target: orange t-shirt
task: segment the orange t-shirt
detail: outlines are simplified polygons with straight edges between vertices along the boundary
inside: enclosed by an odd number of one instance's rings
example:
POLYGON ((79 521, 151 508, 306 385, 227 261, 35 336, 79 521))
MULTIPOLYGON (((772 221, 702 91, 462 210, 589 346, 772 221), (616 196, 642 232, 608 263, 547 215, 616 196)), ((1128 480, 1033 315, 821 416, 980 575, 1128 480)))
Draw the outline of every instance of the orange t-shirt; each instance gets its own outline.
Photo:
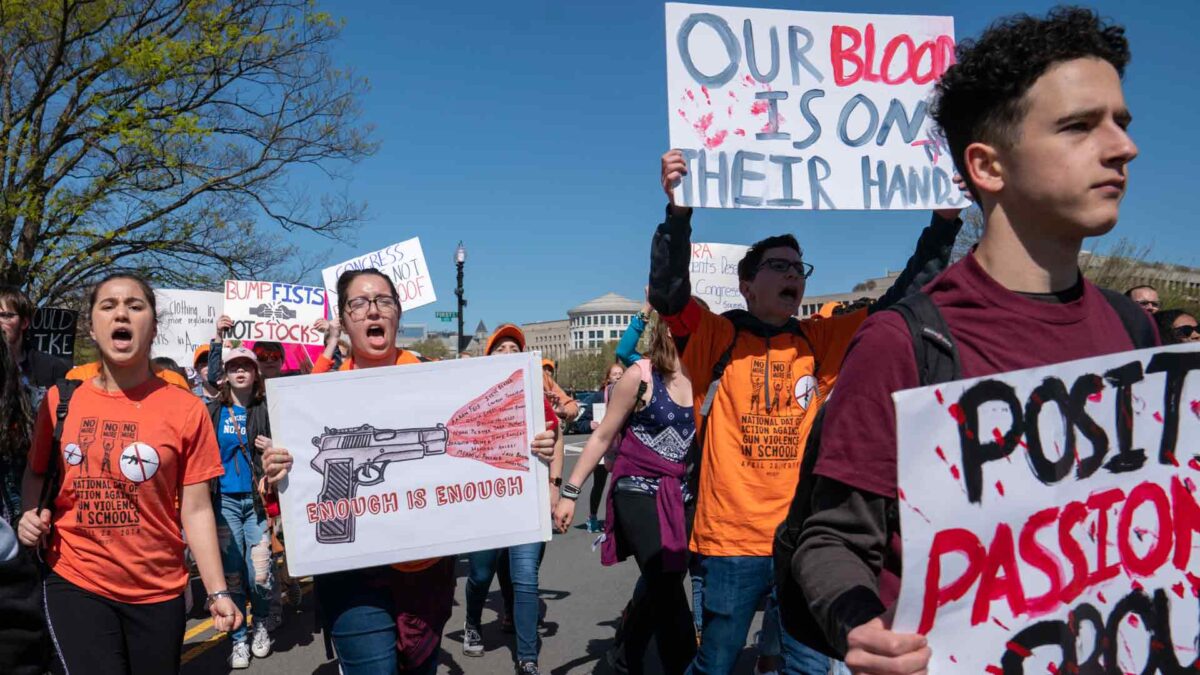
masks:
MULTIPOLYGON (((391 567, 401 572, 416 572, 429 568, 441 559, 435 558, 393 564, 391 567)), ((332 369, 332 361, 322 354, 314 363, 312 373, 317 374, 328 372, 332 369)), ((423 362, 417 356, 405 350, 399 350, 395 365, 413 364, 423 362)), ((339 371, 351 370, 355 369, 353 357, 346 357, 339 367, 339 371)))
MULTIPOLYGON (((64 377, 63 379, 85 381, 95 377, 100 374, 100 363, 97 361, 73 367, 64 377)), ((171 384, 190 391, 190 386, 186 380, 174 371, 167 369, 163 369, 154 373, 157 377, 171 384)))
MULTIPOLYGON (((866 317, 866 310, 845 315, 798 322, 803 335, 785 331, 768 339, 744 329, 737 333, 737 341, 713 399, 705 434, 691 549, 707 556, 770 556, 775 529, 785 518, 797 484, 804 448, 816 414, 832 389, 851 338, 866 317)), ((692 303, 671 329, 689 339, 681 359, 691 376, 697 421, 710 385, 713 367, 736 337, 732 321, 692 303)))
MULTIPOLYGON (((79 385, 71 399, 63 431, 60 456, 52 458, 60 465, 61 487, 55 501, 48 560, 50 567, 70 583, 114 601, 138 604, 162 602, 182 594, 189 578, 183 559, 184 545, 179 507, 182 487, 207 481, 224 473, 212 423, 204 405, 197 397, 156 377, 152 379, 130 391, 107 392, 88 380, 79 385)), ((59 394, 56 386, 49 390, 39 410, 29 464, 33 472, 44 475, 49 465, 59 394)))

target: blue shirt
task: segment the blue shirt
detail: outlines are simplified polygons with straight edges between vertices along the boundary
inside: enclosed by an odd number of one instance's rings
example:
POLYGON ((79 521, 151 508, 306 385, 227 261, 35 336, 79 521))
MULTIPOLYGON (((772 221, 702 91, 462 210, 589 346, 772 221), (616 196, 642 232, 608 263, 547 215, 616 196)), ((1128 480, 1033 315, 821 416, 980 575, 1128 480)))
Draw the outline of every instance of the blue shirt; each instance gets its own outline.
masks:
POLYGON ((233 405, 232 409, 234 414, 231 418, 229 405, 222 407, 216 431, 225 473, 219 480, 219 490, 225 494, 251 493, 253 487, 252 474, 248 459, 249 453, 253 451, 253 447, 247 436, 246 424, 247 416, 245 407, 233 405))

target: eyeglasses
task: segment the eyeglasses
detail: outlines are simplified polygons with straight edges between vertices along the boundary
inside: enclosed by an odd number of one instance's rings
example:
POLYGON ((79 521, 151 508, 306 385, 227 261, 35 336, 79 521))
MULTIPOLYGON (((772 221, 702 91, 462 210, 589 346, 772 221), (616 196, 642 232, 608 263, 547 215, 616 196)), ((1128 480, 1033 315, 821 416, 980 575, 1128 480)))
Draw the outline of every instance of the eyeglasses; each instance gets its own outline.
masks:
POLYGON ((792 261, 780 258, 770 258, 762 261, 758 269, 766 268, 779 273, 785 273, 790 269, 795 271, 797 275, 802 278, 807 279, 813 274, 814 268, 811 264, 801 261, 792 261))
POLYGON ((1141 300, 1136 302, 1141 306, 1147 308, 1159 308, 1161 305, 1160 301, 1152 300, 1141 300))
POLYGON ((360 320, 365 317, 371 304, 374 304, 380 314, 394 314, 398 308, 398 302, 396 298, 392 296, 378 296, 374 298, 358 297, 351 300, 347 303, 351 318, 356 320, 360 320))
POLYGON ((13 320, 19 316, 16 312, 4 311, 0 311, 0 319, 5 320, 13 320))
POLYGON ((1185 340, 1190 339, 1193 335, 1200 334, 1200 327, 1192 325, 1186 325, 1173 328, 1173 332, 1176 337, 1181 340, 1185 340))

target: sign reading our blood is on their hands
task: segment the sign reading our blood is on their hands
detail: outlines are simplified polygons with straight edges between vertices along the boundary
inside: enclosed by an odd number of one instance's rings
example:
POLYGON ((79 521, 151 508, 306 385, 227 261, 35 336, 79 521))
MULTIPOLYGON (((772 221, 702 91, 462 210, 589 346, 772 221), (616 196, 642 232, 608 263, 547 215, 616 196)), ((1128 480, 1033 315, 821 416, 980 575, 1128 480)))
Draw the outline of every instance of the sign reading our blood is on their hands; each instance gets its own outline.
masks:
POLYGON ((929 673, 1196 673, 1200 580, 1200 430, 1200 348, 1177 346, 1111 355, 896 393, 899 491, 903 553, 902 586, 894 626, 897 631, 926 633, 934 656, 929 673))
POLYGON ((954 61, 954 29, 952 17, 851 14, 757 9, 670 3, 666 5, 666 39, 670 144, 684 153, 689 168, 675 192, 676 203, 702 207, 827 209, 922 209, 961 206, 965 203, 953 183, 953 161, 929 114, 929 98, 936 81, 954 61))

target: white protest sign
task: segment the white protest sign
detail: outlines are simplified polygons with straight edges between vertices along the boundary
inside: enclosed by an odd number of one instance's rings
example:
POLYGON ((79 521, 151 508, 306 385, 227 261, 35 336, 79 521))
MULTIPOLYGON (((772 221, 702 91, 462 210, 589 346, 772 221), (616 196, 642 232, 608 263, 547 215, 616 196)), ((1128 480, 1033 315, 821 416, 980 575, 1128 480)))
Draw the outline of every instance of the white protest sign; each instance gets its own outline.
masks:
POLYGON ((274 444, 288 449, 295 461, 280 494, 290 571, 297 577, 550 540, 548 468, 530 453, 531 438, 544 427, 541 357, 536 351, 521 354, 356 370, 266 381, 274 444))
POLYGON ((745 298, 740 294, 737 269, 738 263, 744 256, 749 247, 743 245, 712 243, 693 243, 690 266, 690 279, 692 287, 692 294, 706 301, 711 311, 718 314, 735 309, 746 309, 745 298))
POLYGON ((158 330, 152 351, 154 356, 170 357, 181 366, 187 368, 193 366, 193 356, 196 349, 203 344, 207 344, 216 336, 216 322, 221 313, 222 294, 215 292, 169 289, 159 289, 155 291, 158 317, 158 330))
POLYGON ((592 404, 592 419, 597 425, 601 423, 606 414, 607 404, 599 401, 592 404))
POLYGON ((677 203, 700 207, 826 209, 927 209, 965 204, 952 180, 955 171, 944 140, 934 130, 927 102, 935 82, 954 60, 953 17, 852 14, 742 8, 670 3, 666 4, 666 40, 670 145, 684 152, 689 170, 674 193, 677 203))
POLYGON ((396 286, 402 311, 408 311, 435 302, 436 296, 419 238, 413 238, 371 253, 363 255, 322 270, 323 281, 328 294, 331 311, 336 311, 338 300, 336 290, 338 278, 344 271, 375 268, 386 274, 396 286))
POLYGON ((235 323, 227 336, 235 339, 312 345, 323 344, 324 336, 313 328, 314 322, 325 317, 325 292, 320 288, 264 281, 225 280, 224 312, 235 323))
POLYGON ((899 497, 903 543, 903 576, 894 630, 927 634, 933 657, 929 673, 1169 673, 1195 670, 1200 589, 1200 507, 1196 493, 1200 465, 1200 348, 1193 345, 1136 351, 895 393, 897 416, 899 497))

